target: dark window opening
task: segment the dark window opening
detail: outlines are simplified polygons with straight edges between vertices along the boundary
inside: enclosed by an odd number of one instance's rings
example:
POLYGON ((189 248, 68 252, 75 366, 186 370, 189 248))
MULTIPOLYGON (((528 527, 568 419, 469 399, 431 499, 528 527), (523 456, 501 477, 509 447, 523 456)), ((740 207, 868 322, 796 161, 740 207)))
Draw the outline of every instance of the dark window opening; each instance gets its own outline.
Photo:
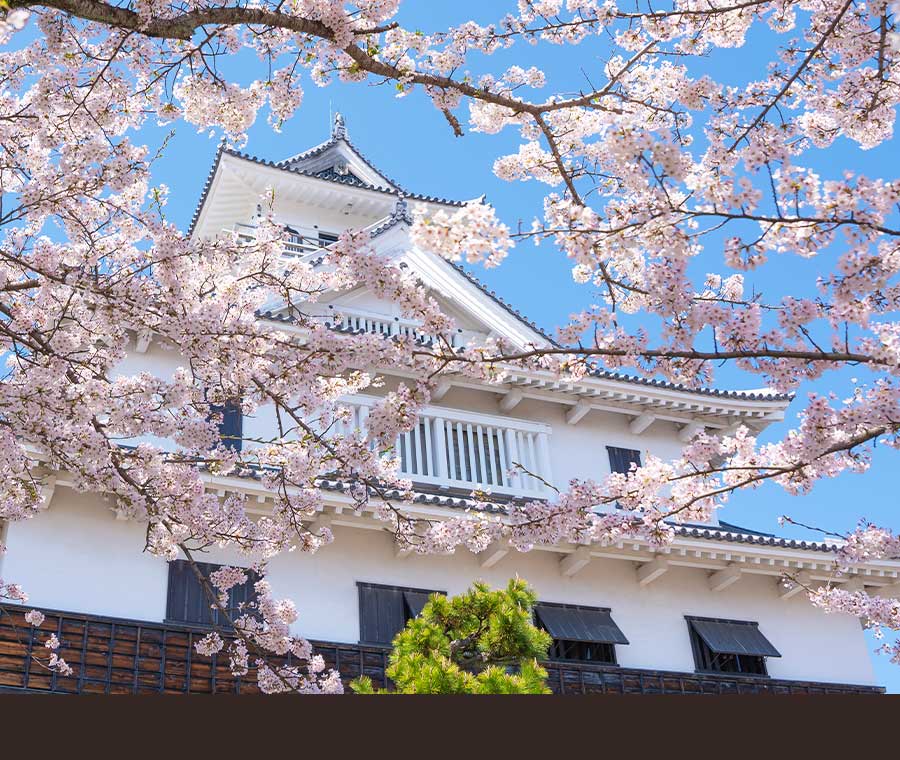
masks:
POLYGON ((242 451, 243 437, 243 415, 240 402, 229 402, 223 405, 212 405, 210 408, 213 413, 220 414, 222 419, 218 426, 221 445, 236 451, 242 451))
POLYGON ((427 602, 430 595, 435 593, 446 594, 442 591, 408 588, 358 582, 360 613, 360 643, 389 645, 410 619, 418 616, 427 602))
POLYGON ((630 643, 612 619, 609 609, 549 603, 537 603, 534 609, 535 624, 554 638, 548 653, 549 659, 556 660, 617 665, 615 645, 630 643))
POLYGON ((576 661, 581 662, 592 662, 606 664, 617 664, 615 646, 611 644, 592 642, 582 642, 554 639, 548 653, 549 659, 554 660, 576 661))
MULTIPOLYGON (((169 561, 166 622, 186 623, 226 628, 230 627, 226 618, 213 603, 205 586, 198 578, 189 561, 185 560, 169 561)), ((248 580, 244 583, 229 589, 226 612, 232 620, 247 612, 247 605, 255 602, 257 598, 255 584, 259 579, 258 574, 250 570, 245 570, 248 580)), ((223 565, 197 562, 197 568, 206 579, 223 565)))
POLYGON ((767 676, 766 656, 780 657, 780 654, 758 629, 758 625, 753 622, 724 620, 704 618, 688 618, 690 638, 697 671, 767 676))
MULTIPOLYGON (((627 475, 631 469, 631 464, 634 463, 637 467, 641 467, 641 454, 639 450, 634 450, 610 446, 607 446, 611 472, 623 474, 627 475)), ((615 504, 616 509, 622 508, 618 500, 615 504)))
POLYGON ((326 247, 336 242, 337 242, 339 236, 336 234, 323 232, 319 232, 318 237, 319 247, 326 247))
POLYGON ((638 450, 634 450, 610 446, 607 446, 611 472, 613 473, 628 474, 631 468, 633 462, 637 467, 641 467, 641 452, 638 450))

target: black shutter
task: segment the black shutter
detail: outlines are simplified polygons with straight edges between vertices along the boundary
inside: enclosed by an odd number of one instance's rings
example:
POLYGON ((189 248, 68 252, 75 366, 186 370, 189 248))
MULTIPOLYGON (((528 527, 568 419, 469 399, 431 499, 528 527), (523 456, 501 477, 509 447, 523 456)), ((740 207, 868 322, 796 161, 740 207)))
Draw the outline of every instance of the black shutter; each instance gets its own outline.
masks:
POLYGON ((222 441, 222 445, 237 451, 241 451, 242 447, 243 425, 243 417, 240 402, 228 402, 224 406, 215 408, 222 414, 222 421, 219 426, 219 430, 222 441))
POLYGON ((390 644, 394 637, 406 624, 405 605, 402 590, 394 588, 359 584, 360 600, 360 635, 361 641, 369 643, 390 644))
MULTIPOLYGON (((185 572, 188 580, 187 587, 187 597, 188 603, 187 607, 188 621, 204 625, 214 625, 218 618, 217 612, 211 608, 212 602, 205 587, 197 577, 189 562, 185 561, 185 572)), ((202 575, 208 579, 211 572, 219 567, 208 563, 197 563, 197 568, 202 575)))
POLYGON ((429 593, 413 591, 404 591, 403 593, 407 608, 408 618, 414 618, 419 616, 430 598, 429 593))
POLYGON ((228 611, 229 615, 233 621, 237 617, 252 611, 247 609, 247 605, 255 602, 257 598, 255 584, 260 580, 260 576, 255 571, 247 570, 246 572, 248 579, 245 583, 233 587, 229 590, 228 611))
MULTIPOLYGON (((172 622, 187 623, 212 626, 227 626, 227 621, 222 617, 217 608, 212 607, 212 601, 203 585, 187 560, 174 560, 169 563, 166 620, 172 622)), ((239 608, 241 603, 249 603, 256 600, 255 584, 260 578, 255 572, 247 571, 248 581, 229 590, 228 599, 228 614, 233 619, 243 612, 239 608)), ((223 565, 197 562, 197 568, 207 580, 212 573, 223 565)))
POLYGON ((360 641, 364 643, 390 645, 397 634, 404 628, 408 620, 418 614, 432 593, 446 593, 426 590, 387 586, 358 582, 360 618, 360 641))
POLYGON ((188 585, 185 573, 191 572, 188 563, 178 560, 168 563, 168 579, 167 600, 166 619, 176 621, 187 619, 187 593, 188 585))
POLYGON ((630 464, 635 463, 639 468, 641 465, 641 454, 639 450, 633 450, 611 446, 607 446, 611 472, 615 473, 628 474, 630 471, 630 464))
POLYGON ((365 585, 359 585, 360 611, 360 640, 364 642, 369 642, 373 643, 378 642, 378 617, 377 590, 373 587, 365 585))
MULTIPOLYGON (((212 623, 212 611, 208 608, 209 602, 206 597, 202 586, 189 562, 185 560, 176 560, 169 563, 168 594, 166 619, 177 622, 208 624, 212 623)), ((206 563, 196 563, 201 573, 208 574, 206 563)))
POLYGON ((536 615, 543 628, 555 639, 570 641, 611 644, 629 644, 628 640, 612 618, 609 610, 604 608, 592 608, 543 603, 537 603, 534 609, 536 615))
POLYGON ((694 630, 712 652, 718 654, 747 655, 765 657, 781 657, 780 653, 758 629, 758 624, 754 622, 696 618, 688 618, 690 624, 694 630))

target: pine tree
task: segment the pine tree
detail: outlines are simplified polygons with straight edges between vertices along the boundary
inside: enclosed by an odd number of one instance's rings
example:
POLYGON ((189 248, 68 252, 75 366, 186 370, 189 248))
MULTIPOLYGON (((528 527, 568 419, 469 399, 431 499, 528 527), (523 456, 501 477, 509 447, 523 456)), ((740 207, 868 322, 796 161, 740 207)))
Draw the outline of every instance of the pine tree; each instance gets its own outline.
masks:
POLYGON ((464 593, 451 598, 433 593, 419 616, 410 620, 394 640, 386 674, 394 683, 394 690, 376 690, 370 678, 362 676, 350 684, 355 693, 449 694, 456 693, 485 694, 548 694, 547 672, 537 661, 546 657, 552 638, 532 623, 532 609, 537 597, 523 579, 511 579, 505 590, 492 590, 485 582, 477 581, 464 593))

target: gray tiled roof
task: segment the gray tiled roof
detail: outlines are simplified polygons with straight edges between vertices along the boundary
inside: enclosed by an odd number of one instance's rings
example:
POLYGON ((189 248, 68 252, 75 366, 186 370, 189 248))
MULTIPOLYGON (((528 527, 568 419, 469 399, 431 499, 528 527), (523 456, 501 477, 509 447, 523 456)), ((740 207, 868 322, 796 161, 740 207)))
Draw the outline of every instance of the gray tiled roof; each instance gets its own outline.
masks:
MULTIPOLYGON (((794 398, 794 393, 769 393, 756 391, 726 390, 702 387, 696 388, 664 380, 647 378, 594 367, 588 371, 589 376, 602 379, 606 379, 715 397, 742 400, 790 401, 794 398)), ((491 290, 471 273, 456 262, 446 262, 513 316, 543 337, 553 346, 559 347, 559 344, 535 323, 500 297, 495 291, 491 290)))
POLYGON ((733 526, 724 523, 719 526, 696 526, 682 525, 674 526, 676 535, 689 538, 698 538, 759 545, 766 546, 824 552, 835 552, 839 547, 835 543, 789 539, 733 526))
POLYGON ((692 387, 664 380, 648 378, 595 368, 588 373, 592 377, 625 382, 714 397, 739 400, 762 401, 791 401, 794 397, 794 393, 783 393, 759 391, 726 390, 704 387, 692 387))
MULTIPOLYGON (((832 553, 838 550, 838 545, 834 543, 790 539, 723 523, 719 526, 683 525, 673 525, 675 534, 680 537, 799 550, 832 553)), ((457 489, 448 492, 444 489, 417 486, 412 502, 456 509, 480 511, 500 515, 505 514, 507 505, 514 503, 525 503, 530 500, 519 497, 496 497, 489 503, 478 502, 457 489)), ((320 478, 316 480, 316 486, 326 491, 341 492, 349 490, 351 485, 339 479, 320 478)), ((236 472, 237 477, 257 479, 261 476, 257 467, 248 467, 236 472)), ((385 499, 400 498, 401 491, 389 489, 384 492, 385 499)))

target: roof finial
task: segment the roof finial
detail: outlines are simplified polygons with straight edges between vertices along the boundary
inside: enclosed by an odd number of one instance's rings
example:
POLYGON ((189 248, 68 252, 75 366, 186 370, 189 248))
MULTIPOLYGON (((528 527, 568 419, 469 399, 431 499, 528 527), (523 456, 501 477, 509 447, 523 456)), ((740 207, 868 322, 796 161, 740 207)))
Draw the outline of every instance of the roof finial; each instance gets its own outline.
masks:
POLYGON ((408 204, 404 195, 401 192, 398 196, 391 214, 391 220, 404 220, 408 225, 413 225, 413 218, 409 208, 408 204))
POLYGON ((332 139, 346 139, 347 133, 343 115, 339 112, 335 112, 332 128, 332 139))

